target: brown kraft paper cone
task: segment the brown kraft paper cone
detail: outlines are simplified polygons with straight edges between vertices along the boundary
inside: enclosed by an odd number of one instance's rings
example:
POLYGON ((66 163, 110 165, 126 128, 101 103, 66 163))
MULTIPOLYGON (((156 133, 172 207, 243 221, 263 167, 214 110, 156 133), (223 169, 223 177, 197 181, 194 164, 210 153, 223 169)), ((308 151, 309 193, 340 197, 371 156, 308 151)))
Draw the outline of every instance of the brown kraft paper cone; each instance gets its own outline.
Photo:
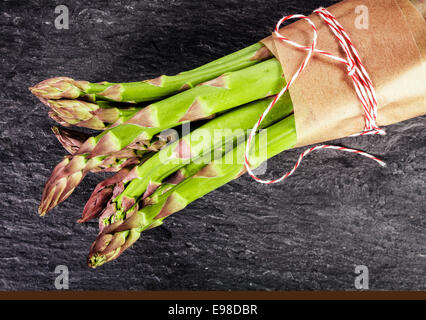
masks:
MULTIPOLYGON (((327 8, 338 20, 350 37, 374 85, 378 100, 377 126, 384 126, 426 114, 426 69, 423 61, 426 61, 426 23, 421 15, 408 0, 346 0, 327 8), (357 18, 359 19, 359 8, 368 9, 368 25, 366 29, 357 27, 357 18)), ((315 53, 308 65, 289 90, 293 102, 296 122, 297 146, 302 146, 340 138, 364 131, 364 114, 345 65, 315 53)), ((290 79, 303 61, 307 52, 282 42, 273 35, 262 41, 281 63, 286 79, 290 79)), ((337 39, 326 24, 316 13, 309 17, 318 28, 318 39, 317 48, 341 57, 345 57, 337 39)), ((313 32, 311 26, 305 21, 299 20, 280 29, 280 33, 289 39, 303 45, 309 46, 312 42, 313 32)))

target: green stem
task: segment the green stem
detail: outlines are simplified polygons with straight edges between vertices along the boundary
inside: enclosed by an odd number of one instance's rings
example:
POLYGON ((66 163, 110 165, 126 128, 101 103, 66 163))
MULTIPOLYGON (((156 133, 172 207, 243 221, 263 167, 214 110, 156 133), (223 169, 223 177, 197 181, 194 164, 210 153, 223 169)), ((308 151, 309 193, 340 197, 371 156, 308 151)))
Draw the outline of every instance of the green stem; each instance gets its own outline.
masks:
MULTIPOLYGON (((217 156, 221 157, 225 149, 231 150, 235 145, 244 141, 248 130, 252 128, 273 98, 266 98, 230 111, 210 121, 188 135, 164 148, 145 163, 135 167, 129 176, 132 180, 115 200, 118 217, 135 204, 140 198, 149 196, 162 182, 169 175, 191 162, 208 163, 217 156)), ((293 109, 290 97, 287 93, 278 102, 261 124, 259 129, 265 128, 288 115, 293 109)), ((129 182, 124 179, 124 183, 129 182)))
POLYGON ((275 59, 270 59, 250 67, 237 71, 225 74, 220 77, 191 89, 145 107, 124 123, 104 131, 98 136, 89 138, 80 148, 70 161, 62 161, 54 170, 55 174, 51 176, 45 186, 39 211, 42 215, 67 198, 81 181, 86 173, 103 161, 107 155, 121 150, 133 144, 143 141, 149 142, 155 134, 188 121, 198 120, 209 117, 215 114, 277 93, 282 87, 285 82, 280 63, 275 59))
POLYGON ((278 93, 285 83, 280 63, 275 59, 270 59, 266 61, 242 70, 225 74, 220 77, 191 89, 145 107, 124 123, 103 132, 92 140, 88 142, 82 153, 90 149, 90 157, 94 157, 120 150, 136 140, 149 140, 156 134, 163 130, 175 127, 183 123, 207 118, 217 113, 278 93))
MULTIPOLYGON (((175 187, 165 193, 158 196, 155 203, 144 207, 138 211, 132 212, 123 220, 115 222, 103 230, 91 247, 88 260, 89 267, 96 267, 115 259, 138 239, 143 231, 162 224, 163 220, 170 215, 183 209, 190 203, 245 173, 243 162, 235 159, 243 159, 245 150, 245 144, 240 144, 233 150, 233 157, 234 161, 230 162, 223 158, 214 161, 202 168, 199 172, 180 183, 175 187)), ((251 149, 250 156, 250 162, 253 168, 258 167, 261 163, 277 154, 293 147, 296 142, 296 133, 294 116, 293 115, 267 128, 267 135, 259 134, 255 136, 253 145, 261 146, 266 144, 267 148, 251 149)))
POLYGON ((239 70, 254 65, 260 61, 273 57, 268 49, 260 43, 255 44, 190 71, 183 72, 173 76, 168 76, 164 75, 154 79, 145 81, 122 83, 112 83, 108 82, 92 83, 85 81, 77 81, 70 78, 60 77, 46 80, 29 89, 34 93, 34 94, 45 99, 78 98, 84 98, 92 101, 99 100, 103 100, 135 103, 156 100, 169 96, 183 90, 189 89, 202 82, 215 78, 224 73, 239 70))

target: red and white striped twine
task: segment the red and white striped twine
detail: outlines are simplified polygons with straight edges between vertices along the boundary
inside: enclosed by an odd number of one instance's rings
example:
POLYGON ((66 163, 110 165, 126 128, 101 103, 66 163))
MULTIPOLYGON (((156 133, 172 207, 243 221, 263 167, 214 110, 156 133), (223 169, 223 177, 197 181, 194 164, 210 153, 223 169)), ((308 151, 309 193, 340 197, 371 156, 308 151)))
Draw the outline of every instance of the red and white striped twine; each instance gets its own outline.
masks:
POLYGON ((306 16, 298 14, 286 16, 279 20, 275 28, 274 33, 278 39, 299 49, 307 51, 307 55, 297 71, 286 85, 276 96, 261 116, 249 135, 245 152, 245 166, 250 176, 258 182, 266 184, 274 184, 282 181, 294 173, 305 156, 313 151, 321 149, 332 149, 354 153, 372 159, 382 166, 386 166, 384 162, 370 154, 357 150, 338 146, 328 145, 321 145, 310 148, 304 151, 300 156, 293 169, 277 179, 273 180, 263 180, 257 177, 250 168, 250 164, 248 160, 251 142, 260 124, 279 99, 290 87, 305 68, 314 53, 320 54, 342 63, 347 66, 348 74, 352 80, 354 88, 361 103, 365 114, 365 126, 363 132, 351 135, 352 136, 358 136, 370 134, 377 134, 384 135, 385 131, 381 129, 376 125, 377 111, 377 99, 373 84, 366 70, 363 65, 357 52, 348 35, 343 28, 332 14, 324 8, 319 8, 313 12, 319 15, 330 28, 338 40, 348 59, 345 59, 335 56, 328 52, 316 48, 318 35, 317 30, 312 20, 306 16), (279 33, 279 29, 282 23, 288 20, 296 18, 303 19, 309 23, 313 30, 313 38, 311 46, 306 47, 290 40, 279 33))

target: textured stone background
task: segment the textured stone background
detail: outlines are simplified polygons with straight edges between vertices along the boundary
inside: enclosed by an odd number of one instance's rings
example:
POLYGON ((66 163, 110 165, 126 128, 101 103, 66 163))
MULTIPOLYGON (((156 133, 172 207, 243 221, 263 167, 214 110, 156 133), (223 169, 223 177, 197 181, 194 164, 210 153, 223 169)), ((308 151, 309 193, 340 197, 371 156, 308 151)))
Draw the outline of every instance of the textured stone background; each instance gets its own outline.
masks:
MULTIPOLYGON (((23 290, 54 289, 55 267, 63 264, 70 268, 70 289, 85 290, 101 289, 120 290, 190 289, 231 290, 243 289, 274 290, 354 289, 354 266, 361 264, 369 266, 371 289, 426 289, 425 206, 426 191, 425 150, 426 131, 425 116, 387 127, 388 136, 344 139, 336 143, 373 152, 389 163, 385 169, 370 161, 332 151, 321 152, 309 158, 295 176, 283 184, 267 187, 255 183, 245 176, 202 198, 166 221, 164 226, 148 232, 118 260, 96 270, 89 270, 85 261, 88 248, 98 232, 96 223, 77 225, 76 221, 92 189, 102 177, 90 174, 69 199, 42 220, 36 213, 43 186, 52 169, 65 153, 49 130, 53 123, 47 116, 46 108, 29 94, 28 87, 46 78, 59 75, 94 81, 133 81, 190 69, 251 44, 269 34, 277 19, 288 13, 308 13, 320 5, 331 5, 333 1, 268 0, 195 1, 191 0, 121 1, 0 1, 0 49, 1 69, 0 112, 1 166, 0 195, 0 290, 23 290), (70 9, 70 30, 56 30, 53 23, 55 18, 54 7, 65 3, 70 9)), ((291 166, 301 150, 293 150, 280 155, 269 162, 269 175, 274 177, 291 166)))

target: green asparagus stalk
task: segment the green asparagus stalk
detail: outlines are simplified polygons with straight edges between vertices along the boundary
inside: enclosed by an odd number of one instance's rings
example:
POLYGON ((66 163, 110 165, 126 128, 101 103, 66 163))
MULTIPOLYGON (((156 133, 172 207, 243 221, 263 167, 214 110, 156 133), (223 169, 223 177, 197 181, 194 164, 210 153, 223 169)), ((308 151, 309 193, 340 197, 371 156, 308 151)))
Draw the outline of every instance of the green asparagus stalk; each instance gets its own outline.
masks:
MULTIPOLYGON (((183 181, 195 174, 209 163, 215 160, 212 155, 211 161, 200 161, 192 162, 185 166, 181 168, 163 180, 161 185, 151 194, 143 199, 141 207, 154 204, 158 202, 160 197, 183 181)), ((103 220, 104 227, 110 224, 111 222, 110 218, 109 221, 103 220)), ((222 156, 225 155, 227 150, 222 150, 223 152, 222 156)))
MULTIPOLYGON (((105 194, 105 196, 96 197, 95 201, 87 202, 86 206, 92 206, 86 213, 83 213, 83 217, 77 222, 85 222, 99 216, 99 227, 100 233, 106 226, 110 225, 116 214, 115 205, 112 201, 108 201, 108 199, 113 198, 123 189, 122 182, 124 171, 122 176, 103 182, 99 185, 104 187, 97 190, 99 194, 105 194)), ((157 199, 155 195, 163 194, 197 172, 207 164, 200 162, 191 162, 191 163, 177 171, 164 180, 161 186, 155 190, 154 194, 144 200, 144 205, 147 203, 153 202, 157 199)))
POLYGON ((65 122, 66 124, 89 128, 96 130, 104 130, 112 124, 117 125, 122 123, 129 119, 143 108, 130 105, 113 103, 105 101, 98 101, 94 103, 81 100, 70 100, 66 99, 58 100, 49 100, 39 99, 45 104, 51 108, 52 113, 50 117, 62 124, 65 122))
MULTIPOLYGON (((190 161, 204 163, 210 162, 215 155, 222 156, 224 149, 231 145, 230 149, 232 150, 234 142, 240 142, 245 139, 246 133, 255 123, 262 113, 272 100, 272 98, 266 98, 232 110, 208 122, 181 139, 168 145, 146 162, 135 167, 127 176, 122 178, 119 182, 120 195, 116 197, 106 210, 114 215, 119 215, 121 211, 126 211, 136 203, 140 197, 144 198, 148 196, 163 183, 163 180, 177 170, 183 167, 190 161)), ((112 184, 104 185, 102 181, 96 188, 89 199, 82 216, 82 221, 87 221, 86 216, 95 217, 99 214, 100 207, 90 203, 107 203, 106 197, 110 197, 112 193, 104 192, 103 188, 112 188, 112 184)), ((278 104, 265 119, 262 123, 261 128, 265 127, 283 118, 292 111, 291 97, 287 94, 281 98, 278 104)))
MULTIPOLYGON (((226 148, 231 141, 231 151, 235 142, 240 143, 245 140, 247 131, 252 128, 272 100, 272 98, 267 98, 247 105, 231 111, 209 122, 195 131, 163 149, 142 165, 136 166, 123 181, 125 183, 130 181, 123 191, 114 201, 116 204, 116 216, 119 216, 128 210, 132 210, 138 199, 142 198, 142 200, 151 194, 162 182, 165 178, 178 169, 185 166, 189 161, 206 163, 203 157, 207 157, 207 161, 210 162, 212 151, 217 151, 219 147, 223 146, 226 148)), ((277 104, 267 116, 261 124, 260 129, 265 128, 287 116, 293 109, 290 97, 287 93, 277 104)), ((219 149, 218 155, 222 154, 223 147, 219 149)))
POLYGON ((161 101, 153 103, 139 111, 132 117, 121 125, 105 131, 93 139, 86 142, 79 153, 90 153, 90 158, 100 156, 120 150, 135 141, 150 141, 152 136, 166 129, 178 126, 183 122, 192 121, 208 118, 215 114, 255 100, 276 94, 282 87, 285 82, 280 63, 275 59, 270 59, 266 61, 239 71, 228 73, 208 82, 201 84, 190 90, 178 94, 161 101))
POLYGON ((79 98, 86 99, 91 101, 102 100, 135 103, 147 101, 157 100, 184 90, 191 88, 200 83, 215 78, 224 73, 243 69, 264 60, 273 57, 268 49, 259 42, 246 48, 197 68, 190 71, 183 72, 175 76, 168 76, 164 75, 154 79, 145 81, 124 83, 112 83, 106 82, 96 83, 92 83, 85 81, 78 81, 65 77, 59 77, 48 79, 30 88, 33 94, 44 99, 75 99, 79 98))
POLYGON ((285 81, 282 75, 282 70, 279 62, 275 58, 265 61, 241 70, 225 74, 215 79, 191 89, 150 105, 144 108, 123 124, 106 130, 99 135, 88 139, 70 161, 60 163, 46 184, 39 210, 41 216, 67 198, 84 177, 85 173, 98 165, 107 155, 120 150, 139 141, 150 141, 154 135, 165 129, 175 127, 183 122, 203 119, 212 115, 258 99, 275 94, 281 89, 285 81))
MULTIPOLYGON (((155 203, 144 207, 139 210, 129 211, 126 216, 103 229, 91 247, 88 259, 88 265, 93 268, 115 259, 138 239, 143 231, 161 224, 166 217, 185 208, 190 203, 245 173, 244 162, 238 161, 228 162, 224 159, 218 159, 205 166, 195 174, 165 193, 158 195, 155 203)), ((254 145, 262 145, 266 143, 267 151, 263 148, 255 150, 251 147, 250 160, 252 168, 258 167, 261 163, 277 154, 294 146, 296 142, 296 134, 294 116, 293 115, 267 128, 267 135, 256 135, 254 145)), ((243 159, 246 145, 243 143, 234 148, 233 159, 243 159)))

